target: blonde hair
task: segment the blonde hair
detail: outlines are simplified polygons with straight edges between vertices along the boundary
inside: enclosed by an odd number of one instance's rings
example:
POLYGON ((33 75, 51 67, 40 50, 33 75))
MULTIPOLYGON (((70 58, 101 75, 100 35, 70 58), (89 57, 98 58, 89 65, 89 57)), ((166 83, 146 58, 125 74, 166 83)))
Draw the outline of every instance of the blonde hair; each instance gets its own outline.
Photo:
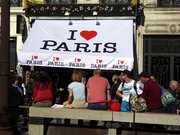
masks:
POLYGON ((115 73, 112 77, 112 81, 114 82, 119 80, 119 76, 116 74, 115 73))
POLYGON ((72 78, 72 81, 79 82, 83 81, 82 80, 82 76, 81 72, 77 71, 74 71, 71 78, 72 78))

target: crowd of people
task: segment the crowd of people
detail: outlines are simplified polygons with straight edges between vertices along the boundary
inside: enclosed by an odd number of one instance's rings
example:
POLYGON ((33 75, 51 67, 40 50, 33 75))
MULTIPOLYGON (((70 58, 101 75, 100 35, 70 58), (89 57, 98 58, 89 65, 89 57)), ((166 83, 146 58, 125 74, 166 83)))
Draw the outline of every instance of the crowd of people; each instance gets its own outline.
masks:
MULTIPOLYGON (((167 102, 165 106, 162 102, 162 90, 165 88, 159 84, 156 78, 152 75, 145 71, 141 72, 139 75, 139 80, 134 80, 130 71, 126 70, 120 72, 120 74, 114 74, 112 77, 112 83, 105 77, 103 77, 101 69, 95 69, 92 76, 85 80, 82 71, 74 70, 72 74, 71 81, 66 88, 64 85, 60 84, 60 77, 56 72, 50 76, 47 71, 43 70, 37 71, 26 71, 26 77, 20 77, 14 72, 10 72, 9 99, 8 106, 9 104, 9 115, 10 123, 13 129, 14 135, 19 135, 17 125, 19 116, 23 111, 18 107, 22 105, 49 107, 55 104, 61 104, 65 107, 70 108, 86 108, 96 110, 109 110, 109 104, 112 100, 118 102, 120 106, 119 111, 127 112, 131 112, 130 97, 134 96, 143 98, 146 102, 147 106, 147 111, 151 112, 172 113, 176 114, 180 113, 180 89, 179 82, 175 80, 170 80, 169 87, 165 89, 171 94, 172 100, 167 102)), ((46 119, 48 120, 44 122, 49 122, 51 119, 46 119)), ((91 122, 97 124, 96 120, 91 122)))

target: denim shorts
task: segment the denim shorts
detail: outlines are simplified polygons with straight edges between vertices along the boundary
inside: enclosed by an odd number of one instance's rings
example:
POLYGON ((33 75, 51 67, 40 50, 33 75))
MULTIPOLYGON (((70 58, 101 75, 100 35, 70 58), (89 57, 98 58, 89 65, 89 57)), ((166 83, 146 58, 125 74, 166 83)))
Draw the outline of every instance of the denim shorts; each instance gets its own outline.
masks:
POLYGON ((131 110, 129 104, 130 103, 126 101, 122 101, 121 106, 121 111, 124 112, 130 112, 131 110))

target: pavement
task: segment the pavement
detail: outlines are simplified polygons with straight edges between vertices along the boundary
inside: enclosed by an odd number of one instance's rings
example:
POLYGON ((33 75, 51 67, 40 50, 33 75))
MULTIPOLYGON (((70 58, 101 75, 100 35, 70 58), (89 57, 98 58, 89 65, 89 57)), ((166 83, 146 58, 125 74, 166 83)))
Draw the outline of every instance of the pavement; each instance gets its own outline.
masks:
MULTIPOLYGON (((80 135, 108 135, 108 130, 105 128, 90 128, 87 126, 80 127, 70 126, 66 126, 59 124, 58 125, 56 120, 53 120, 50 125, 48 129, 47 135, 80 135)), ((145 131, 141 130, 139 130, 136 132, 134 132, 132 128, 127 130, 128 129, 124 129, 117 134, 120 135, 180 135, 180 131, 179 127, 175 127, 178 128, 178 131, 172 131, 171 129, 163 131, 164 130, 158 131, 152 130, 151 132, 151 129, 145 131)), ((105 122, 100 121, 99 120, 98 127, 103 127, 104 123, 105 122)), ((77 124, 77 120, 71 120, 71 124, 73 125, 74 123, 75 125, 77 124)), ((28 135, 28 131, 22 131, 22 135, 28 135)), ((90 122, 86 121, 85 120, 84 125, 88 125, 89 123, 90 122)), ((63 121, 60 122, 63 123, 63 121)))
MULTIPOLYGON (((90 129, 82 128, 84 129, 80 128, 73 128, 69 129, 68 127, 64 128, 66 127, 58 127, 50 126, 48 130, 48 131, 47 135, 73 135, 71 134, 76 135, 107 135, 107 130, 99 129, 90 129)), ((136 133, 132 131, 129 131, 123 130, 122 133, 118 134, 121 135, 180 135, 180 133, 161 133, 147 132, 143 132, 141 131, 136 133)), ((21 135, 28 135, 28 132, 25 132, 21 135)))

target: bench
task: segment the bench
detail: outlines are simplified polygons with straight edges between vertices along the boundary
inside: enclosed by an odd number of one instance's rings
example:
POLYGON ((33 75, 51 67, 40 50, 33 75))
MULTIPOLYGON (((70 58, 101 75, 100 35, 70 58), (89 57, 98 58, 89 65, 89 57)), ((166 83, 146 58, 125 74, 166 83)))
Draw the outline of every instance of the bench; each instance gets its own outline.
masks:
MULTIPOLYGON (((44 127, 43 120, 45 118, 53 118, 70 119, 75 119, 90 120, 107 121, 112 121, 112 112, 110 111, 95 110, 83 109, 76 109, 60 108, 42 107, 30 107, 29 110, 29 119, 30 117, 29 126, 29 135, 33 135, 37 134, 39 135, 43 135, 44 130, 43 132, 44 127)), ((108 129, 108 135, 115 135, 110 132, 114 132, 114 130, 112 129, 108 129)))
MULTIPOLYGON (((164 129, 164 126, 152 126, 155 125, 167 125, 167 126, 171 125, 176 126, 180 126, 180 115, 176 114, 158 113, 146 112, 142 113, 134 112, 113 112, 113 122, 127 122, 133 124, 131 125, 135 133, 136 134, 137 134, 137 130, 143 130, 152 131, 152 129, 156 132, 167 132, 167 129, 164 129), (147 126, 143 124, 152 124, 149 126, 147 125, 147 126), (142 125, 139 125, 140 124, 142 125)), ((180 130, 176 131, 172 131, 180 133, 180 130)))
POLYGON ((123 122, 142 123, 147 124, 151 124, 168 125, 175 125, 179 126, 180 124, 180 115, 176 114, 159 113, 155 113, 149 112, 141 113, 135 112, 137 113, 129 112, 113 112, 113 120, 111 121, 123 122))
POLYGON ((146 113, 135 113, 135 123, 141 123, 152 124, 167 125, 173 125, 180 126, 180 116, 179 114, 175 114, 159 113, 152 113, 148 112, 146 113))
MULTIPOLYGON (((79 109, 58 108, 43 107, 30 107, 29 110, 29 115, 30 119, 29 124, 29 135, 33 135, 37 134, 39 135, 43 135, 43 130, 44 126, 43 122, 44 118, 52 118, 71 119, 94 120, 112 122, 118 122, 120 123, 125 122, 139 124, 139 123, 150 124, 170 125, 175 125, 179 126, 180 124, 180 115, 176 114, 153 113, 148 112, 144 113, 123 112, 116 112, 99 110, 79 109)), ((109 135, 117 135, 117 127, 109 126, 108 128, 107 126, 108 134, 109 135)))

